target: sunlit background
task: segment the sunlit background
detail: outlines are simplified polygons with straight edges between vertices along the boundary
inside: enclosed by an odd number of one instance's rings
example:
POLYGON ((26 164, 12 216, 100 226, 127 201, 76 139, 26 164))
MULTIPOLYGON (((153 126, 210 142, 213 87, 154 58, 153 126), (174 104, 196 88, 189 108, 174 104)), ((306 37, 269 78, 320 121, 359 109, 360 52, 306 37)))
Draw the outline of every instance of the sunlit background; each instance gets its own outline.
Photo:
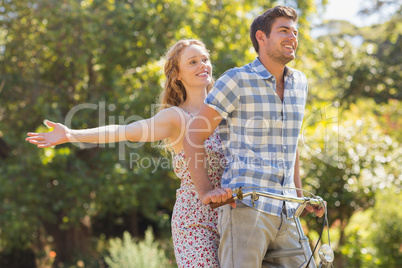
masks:
MULTIPOLYGON (((65 145, 41 150, 24 141, 28 131, 48 131, 42 124, 44 119, 65 123, 68 116, 73 128, 93 127, 106 124, 127 123, 155 114, 154 104, 164 82, 162 57, 168 47, 181 38, 195 37, 203 40, 210 51, 216 79, 228 68, 245 65, 256 57, 249 38, 248 29, 252 19, 264 10, 277 4, 289 5, 298 9, 300 38, 297 59, 289 65, 304 72, 309 80, 309 97, 300 139, 301 173, 305 189, 321 196, 328 202, 331 244, 335 252, 335 267, 402 267, 401 187, 402 95, 402 38, 401 1, 319 0, 287 0, 279 1, 245 0, 79 0, 0 0, 0 267, 148 267, 176 267, 171 243, 170 220, 178 181, 171 169, 170 156, 155 144, 131 144, 125 143, 88 148, 84 145, 65 145)), ((313 246, 317 240, 323 221, 308 215, 302 222, 313 246)))

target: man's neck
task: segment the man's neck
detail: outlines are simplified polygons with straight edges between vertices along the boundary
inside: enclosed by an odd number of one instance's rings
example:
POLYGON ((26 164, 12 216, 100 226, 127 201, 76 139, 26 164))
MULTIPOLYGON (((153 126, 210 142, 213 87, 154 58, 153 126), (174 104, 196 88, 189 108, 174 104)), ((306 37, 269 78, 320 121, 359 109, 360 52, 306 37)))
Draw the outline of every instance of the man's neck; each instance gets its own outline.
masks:
POLYGON ((273 60, 266 56, 259 56, 260 61, 269 72, 271 74, 275 77, 275 80, 280 82, 283 81, 284 77, 284 73, 286 65, 273 61, 273 60))

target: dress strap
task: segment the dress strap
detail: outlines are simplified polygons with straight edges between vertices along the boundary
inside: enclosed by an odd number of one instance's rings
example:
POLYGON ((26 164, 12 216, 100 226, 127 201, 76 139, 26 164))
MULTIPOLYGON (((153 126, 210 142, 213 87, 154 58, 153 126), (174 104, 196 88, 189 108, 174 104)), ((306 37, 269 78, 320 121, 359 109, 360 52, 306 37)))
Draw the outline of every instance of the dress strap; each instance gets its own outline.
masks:
POLYGON ((193 117, 195 116, 186 110, 180 107, 177 108, 179 108, 184 111, 184 112, 188 114, 192 117, 193 117))

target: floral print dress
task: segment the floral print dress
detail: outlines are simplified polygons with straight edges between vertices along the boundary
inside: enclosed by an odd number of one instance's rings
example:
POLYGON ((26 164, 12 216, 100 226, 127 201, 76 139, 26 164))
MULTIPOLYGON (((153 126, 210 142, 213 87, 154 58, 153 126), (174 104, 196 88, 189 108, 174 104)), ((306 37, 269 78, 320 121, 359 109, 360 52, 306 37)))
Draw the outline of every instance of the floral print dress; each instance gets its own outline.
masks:
MULTIPOLYGON (((174 172, 181 181, 181 185, 176 194, 176 202, 173 210, 172 221, 172 233, 176 260, 179 268, 202 267, 219 267, 218 255, 219 237, 217 229, 217 211, 212 209, 207 205, 203 204, 199 198, 191 179, 188 169, 184 153, 182 151, 174 156, 173 161, 174 172)), ((220 187, 220 182, 222 174, 226 164, 221 145, 221 141, 217 130, 215 130, 211 136, 205 142, 205 148, 208 164, 208 175, 214 187, 220 187)))

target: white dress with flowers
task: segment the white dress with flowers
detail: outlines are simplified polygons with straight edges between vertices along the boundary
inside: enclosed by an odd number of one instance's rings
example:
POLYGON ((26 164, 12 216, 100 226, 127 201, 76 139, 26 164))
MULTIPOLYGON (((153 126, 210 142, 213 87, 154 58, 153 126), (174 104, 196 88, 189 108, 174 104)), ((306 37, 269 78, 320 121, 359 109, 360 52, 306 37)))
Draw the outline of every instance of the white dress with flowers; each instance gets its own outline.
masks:
MULTIPOLYGON (((218 255, 219 237, 217 229, 217 211, 202 203, 198 197, 194 184, 192 182, 183 150, 174 156, 173 161, 174 172, 181 181, 181 185, 176 194, 176 202, 173 210, 172 221, 172 233, 176 260, 179 268, 202 267, 219 267, 218 255)), ((211 136, 205 141, 205 148, 208 164, 208 175, 214 187, 220 187, 220 182, 223 171, 225 167, 225 160, 221 145, 221 141, 217 130, 215 130, 211 136)))

